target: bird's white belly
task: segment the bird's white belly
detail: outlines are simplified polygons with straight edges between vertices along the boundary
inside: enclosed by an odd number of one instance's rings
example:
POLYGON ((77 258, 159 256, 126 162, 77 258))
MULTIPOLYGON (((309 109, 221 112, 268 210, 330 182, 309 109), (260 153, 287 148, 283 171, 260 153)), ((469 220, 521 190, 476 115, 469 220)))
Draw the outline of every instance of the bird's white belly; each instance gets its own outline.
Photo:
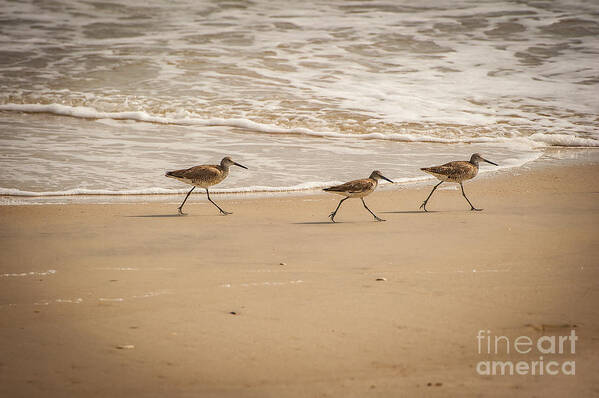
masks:
POLYGON ((344 195, 349 198, 362 198, 367 196, 375 190, 366 190, 368 191, 354 192, 347 192, 341 193, 344 195))
POLYGON ((453 178, 452 180, 449 176, 442 174, 435 173, 429 172, 431 174, 435 177, 441 181, 446 182, 453 182, 453 178))
POLYGON ((473 176, 465 175, 460 176, 458 177, 435 173, 429 173, 431 174, 441 181, 446 182, 450 182, 457 183, 465 181, 473 178, 473 176))
POLYGON ((207 188, 214 184, 206 184, 205 182, 197 180, 194 180, 186 178, 176 178, 175 176, 175 180, 176 179, 187 184, 202 188, 207 188))

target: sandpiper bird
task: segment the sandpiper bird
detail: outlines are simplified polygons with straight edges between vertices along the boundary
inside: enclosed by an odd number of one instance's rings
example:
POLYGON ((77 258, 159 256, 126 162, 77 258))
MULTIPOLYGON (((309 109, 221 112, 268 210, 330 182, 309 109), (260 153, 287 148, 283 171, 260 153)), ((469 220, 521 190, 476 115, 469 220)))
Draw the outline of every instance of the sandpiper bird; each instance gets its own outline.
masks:
POLYGON ((455 161, 444 164, 440 166, 436 166, 427 168, 422 168, 420 169, 438 178, 440 181, 432 190, 427 198, 420 207, 426 211, 426 205, 436 188, 444 182, 460 183, 462 194, 470 205, 472 211, 478 211, 483 210, 475 208, 466 196, 462 182, 473 178, 477 175, 479 168, 479 162, 483 161, 497 166, 497 164, 485 159, 480 154, 474 153, 469 161, 455 161))
POLYGON ((225 215, 232 214, 232 213, 225 211, 212 201, 209 195, 208 187, 219 183, 225 179, 229 173, 229 166, 234 165, 247 169, 247 167, 235 162, 228 156, 222 159, 219 165, 202 165, 184 169, 168 172, 165 175, 166 177, 173 178, 188 184, 193 185, 192 189, 188 192, 184 200, 178 208, 178 213, 183 216, 182 208, 189 196, 196 187, 200 187, 206 189, 208 200, 218 208, 221 214, 225 215))
POLYGON ((383 176, 380 171, 374 170, 368 178, 350 181, 341 185, 331 187, 323 189, 325 191, 335 193, 346 197, 341 200, 335 210, 329 216, 334 224, 334 218, 342 203, 349 198, 360 198, 364 206, 374 217, 378 221, 385 221, 374 214, 367 206, 363 198, 367 196, 375 190, 378 184, 378 179, 383 179, 393 183, 391 180, 383 176))

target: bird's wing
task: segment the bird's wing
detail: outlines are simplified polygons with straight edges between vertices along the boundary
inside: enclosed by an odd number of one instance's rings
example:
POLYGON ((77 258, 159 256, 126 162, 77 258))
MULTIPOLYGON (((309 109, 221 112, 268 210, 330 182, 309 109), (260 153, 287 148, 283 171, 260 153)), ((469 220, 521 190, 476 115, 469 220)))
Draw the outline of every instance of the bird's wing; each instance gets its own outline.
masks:
POLYGON ((455 162, 450 162, 443 165, 426 168, 422 168, 423 171, 428 172, 432 174, 437 174, 447 176, 458 176, 466 174, 470 171, 471 167, 470 162, 458 161, 453 161, 455 162))
POLYGON ((167 173, 168 177, 169 176, 191 180, 198 179, 209 179, 214 178, 220 175, 220 171, 217 166, 211 165, 202 165, 184 169, 178 170, 167 173))
POLYGON ((374 184, 372 180, 368 179, 361 179, 352 181, 336 186, 324 189, 327 191, 338 192, 347 192, 351 193, 360 192, 371 189, 374 184))
POLYGON ((187 175, 190 177, 186 177, 194 180, 211 180, 217 178, 221 175, 221 171, 216 166, 210 165, 205 165, 201 166, 196 166, 188 169, 187 175))

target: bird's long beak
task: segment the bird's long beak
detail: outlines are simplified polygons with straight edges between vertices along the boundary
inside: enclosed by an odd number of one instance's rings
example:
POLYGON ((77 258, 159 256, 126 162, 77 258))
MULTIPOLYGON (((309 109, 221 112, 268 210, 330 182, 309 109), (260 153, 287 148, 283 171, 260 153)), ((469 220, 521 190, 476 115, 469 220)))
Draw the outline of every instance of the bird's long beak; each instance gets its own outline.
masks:
POLYGON ((249 169, 247 167, 235 162, 234 161, 234 165, 238 166, 245 169, 249 169))
POLYGON ((495 163, 485 159, 482 159, 486 162, 492 164, 496 166, 497 166, 499 165, 495 163))
POLYGON ((393 183, 393 181, 381 175, 381 179, 382 178, 387 181, 391 183, 393 183))

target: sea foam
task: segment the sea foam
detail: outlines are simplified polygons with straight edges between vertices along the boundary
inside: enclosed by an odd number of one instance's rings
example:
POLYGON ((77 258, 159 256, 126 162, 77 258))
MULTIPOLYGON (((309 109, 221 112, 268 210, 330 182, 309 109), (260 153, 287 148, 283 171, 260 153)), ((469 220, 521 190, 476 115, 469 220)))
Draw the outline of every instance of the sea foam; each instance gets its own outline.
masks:
POLYGON ((552 134, 536 133, 528 136, 502 137, 457 137, 447 138, 418 134, 390 133, 386 134, 380 133, 345 134, 337 132, 323 131, 315 131, 305 128, 284 128, 270 124, 258 123, 251 120, 239 118, 226 119, 222 118, 212 118, 206 119, 185 117, 177 118, 153 115, 149 114, 145 111, 103 112, 90 107, 60 105, 62 104, 0 104, 0 110, 31 113, 48 113, 57 115, 88 119, 130 120, 135 121, 186 126, 223 126, 239 128, 259 133, 280 134, 295 134, 319 137, 344 139, 351 138, 370 140, 374 139, 407 142, 420 142, 450 144, 461 143, 515 143, 528 144, 532 147, 553 146, 586 147, 599 147, 599 140, 591 137, 587 138, 563 134, 552 134))

